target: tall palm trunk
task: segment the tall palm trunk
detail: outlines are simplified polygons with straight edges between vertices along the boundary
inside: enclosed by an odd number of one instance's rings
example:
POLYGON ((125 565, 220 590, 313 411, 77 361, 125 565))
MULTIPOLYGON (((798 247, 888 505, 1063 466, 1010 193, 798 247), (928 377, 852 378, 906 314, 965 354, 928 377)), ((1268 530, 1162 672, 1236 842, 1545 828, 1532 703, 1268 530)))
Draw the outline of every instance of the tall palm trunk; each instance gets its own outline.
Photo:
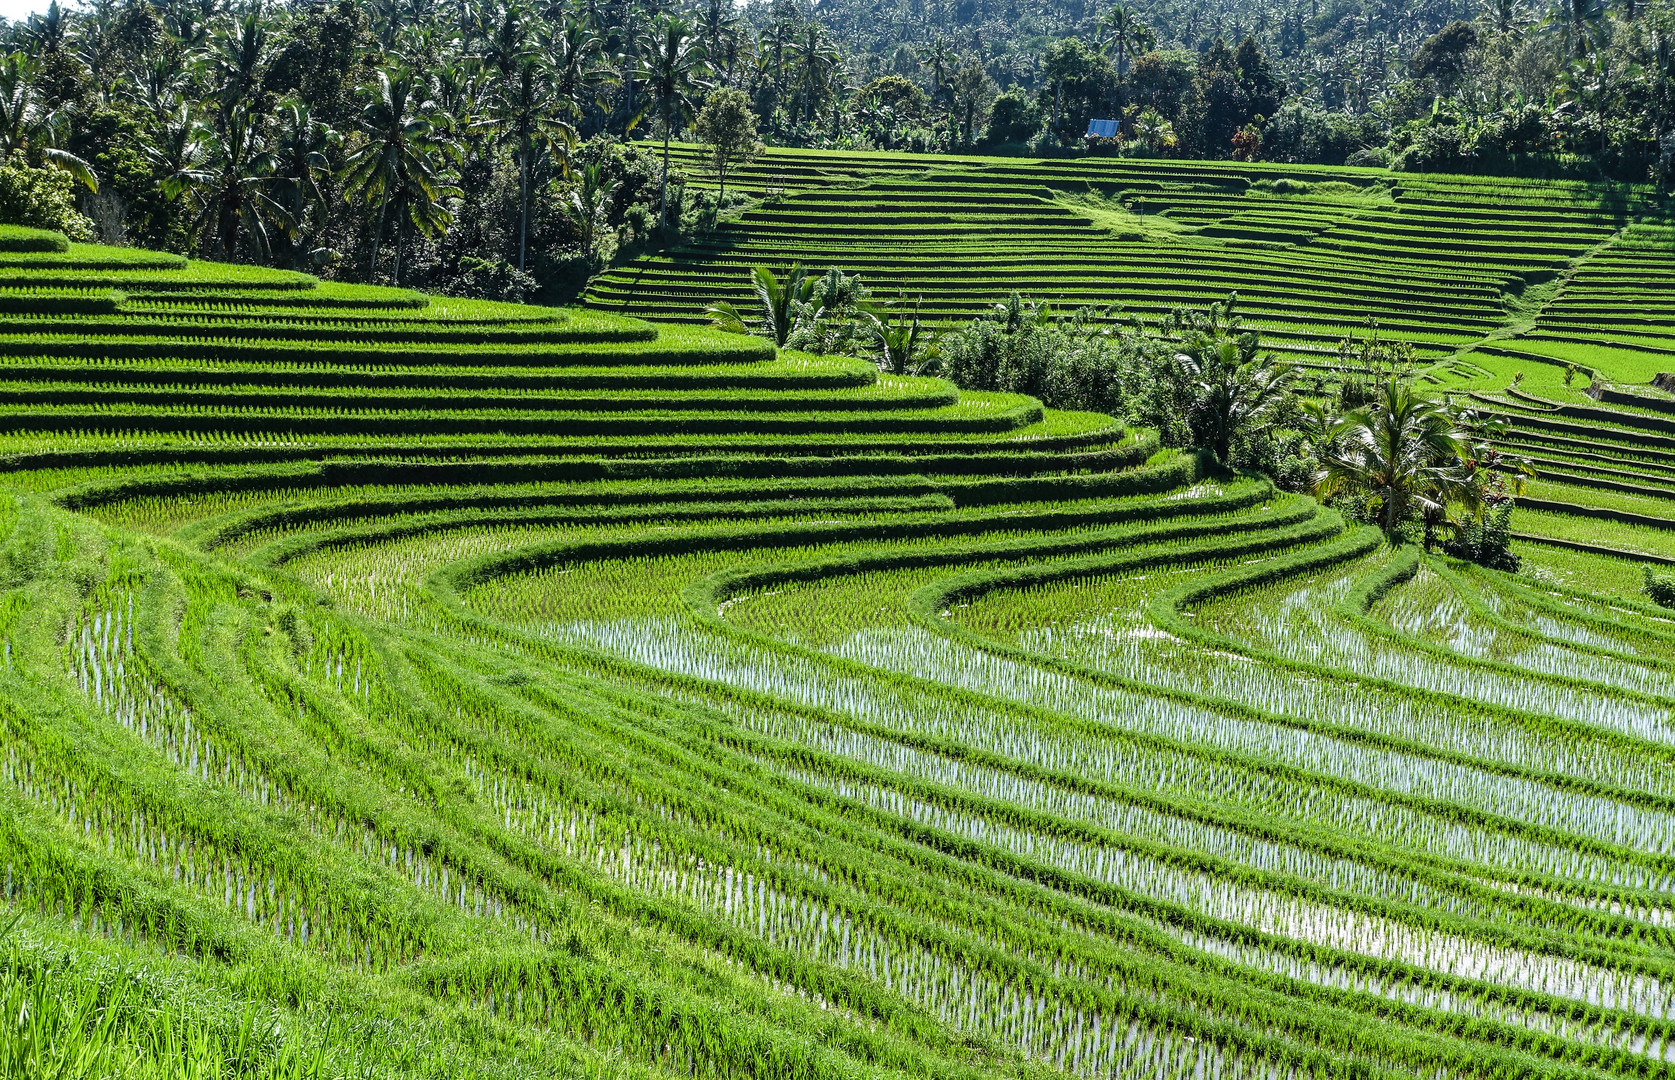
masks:
POLYGON ((377 228, 374 233, 369 270, 369 283, 376 284, 376 270, 381 244, 381 240, 387 219, 387 212, 390 196, 389 188, 386 186, 382 197, 377 228))
POLYGON ((527 230, 529 210, 528 162, 530 151, 530 139, 525 131, 520 150, 520 239, 518 268, 521 273, 525 270, 527 239, 527 230))
POLYGON ((671 111, 666 105, 664 113, 664 135, 662 153, 662 171, 660 183, 660 229, 667 227, 667 193, 668 181, 671 111))

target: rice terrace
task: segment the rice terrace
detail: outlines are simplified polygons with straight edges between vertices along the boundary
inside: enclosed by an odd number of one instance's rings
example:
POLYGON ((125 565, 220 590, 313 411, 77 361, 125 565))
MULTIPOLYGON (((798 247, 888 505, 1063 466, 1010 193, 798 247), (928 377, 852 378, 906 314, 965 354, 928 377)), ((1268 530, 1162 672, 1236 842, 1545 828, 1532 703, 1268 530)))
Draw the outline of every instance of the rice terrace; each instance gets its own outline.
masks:
MULTIPOLYGON (((502 51, 507 13, 437 53, 347 5, 312 5, 316 58, 258 38, 260 7, 193 39, 169 4, 161 67, 188 72, 165 109, 98 65, 101 8, 80 14, 57 68, 49 36, 1 65, 0 295, 0 1078, 359 1078, 1494 1078, 1675 1077, 1675 209, 1656 153, 1635 165, 1627 124, 1479 167, 1416 158, 1475 77, 1428 66, 1462 25, 1488 56, 1495 12, 1425 29, 1404 80, 1431 79, 1422 107, 1350 162, 1281 151, 1279 102, 1211 139, 1125 104, 1162 46, 1188 8, 1148 7, 1154 39, 1096 53, 1119 97, 1084 100, 1054 59, 962 120, 958 56, 916 142, 847 134, 867 95, 791 77, 764 107, 770 23, 735 74, 712 43, 685 93, 670 65, 710 31, 661 14, 633 63, 596 45, 591 89, 519 114, 507 86, 561 85, 558 52, 502 51), (357 47, 411 63, 340 61, 331 19, 361 20, 357 47), (237 58, 265 48, 255 91, 229 106, 237 58), (120 122, 103 116, 180 136, 124 158, 120 122), (1028 121, 1016 145, 996 141, 1009 94, 1028 121), (610 95, 637 84, 645 103, 626 122, 610 95), (319 91, 334 63, 354 80, 319 91)), ((1583 42, 1589 78, 1675 16, 1665 3, 1556 35, 1562 96, 1583 42)), ((893 132, 915 99, 890 83, 893 132)))

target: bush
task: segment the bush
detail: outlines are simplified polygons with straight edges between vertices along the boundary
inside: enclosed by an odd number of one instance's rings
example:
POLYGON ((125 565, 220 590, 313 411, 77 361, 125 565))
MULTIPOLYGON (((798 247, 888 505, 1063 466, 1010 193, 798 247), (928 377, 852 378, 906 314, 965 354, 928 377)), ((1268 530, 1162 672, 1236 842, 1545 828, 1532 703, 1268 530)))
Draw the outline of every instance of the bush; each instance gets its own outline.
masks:
POLYGON ((1644 578, 1644 592, 1654 603, 1667 608, 1675 608, 1675 573, 1668 571, 1659 571, 1648 565, 1643 568, 1644 578))
POLYGON ((1515 572, 1520 566, 1520 558, 1510 551, 1511 530, 1510 526, 1514 500, 1508 496, 1499 500, 1481 516, 1470 521, 1459 530, 1455 538, 1445 543, 1444 549, 1448 554, 1489 568, 1515 572))
POLYGON ((994 100, 985 137, 982 142, 985 146, 1011 143, 1025 143, 1041 128, 1043 116, 1040 108, 1030 95, 1019 89, 1014 88, 1001 94, 994 100))
POLYGON ((94 237, 93 223, 74 208, 74 179, 70 174, 54 169, 40 169, 8 165, 0 168, 0 224, 14 225, 60 233, 72 240, 87 241, 94 237))
POLYGON ((460 259, 460 273, 443 287, 444 295, 473 299, 484 299, 520 303, 528 301, 538 290, 538 284, 533 277, 502 260, 485 260, 467 256, 460 259))

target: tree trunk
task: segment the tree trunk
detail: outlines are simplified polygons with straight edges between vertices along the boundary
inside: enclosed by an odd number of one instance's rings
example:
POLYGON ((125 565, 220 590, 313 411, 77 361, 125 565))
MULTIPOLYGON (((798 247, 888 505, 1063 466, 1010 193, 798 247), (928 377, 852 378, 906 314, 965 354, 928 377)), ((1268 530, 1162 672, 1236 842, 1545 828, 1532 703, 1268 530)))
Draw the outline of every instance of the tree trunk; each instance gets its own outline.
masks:
POLYGON ((662 153, 662 172, 660 186, 660 229, 665 229, 667 222, 667 207, 668 161, 671 119, 670 114, 671 110, 666 107, 664 111, 664 117, 665 129, 662 153))
POLYGON ((529 205, 528 174, 528 159, 530 151, 530 141, 526 132, 520 150, 520 239, 518 268, 521 273, 525 270, 529 205))
POLYGON ((389 198, 389 191, 387 185, 381 203, 378 225, 374 234, 369 271, 369 283, 376 284, 376 269, 381 241, 382 233, 386 223, 389 198))

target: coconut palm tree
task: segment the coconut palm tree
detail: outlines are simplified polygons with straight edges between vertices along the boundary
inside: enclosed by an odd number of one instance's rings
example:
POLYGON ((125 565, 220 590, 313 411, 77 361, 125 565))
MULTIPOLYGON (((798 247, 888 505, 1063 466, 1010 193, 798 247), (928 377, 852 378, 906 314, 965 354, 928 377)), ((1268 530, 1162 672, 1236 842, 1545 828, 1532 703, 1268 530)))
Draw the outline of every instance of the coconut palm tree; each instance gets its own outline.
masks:
MULTIPOLYGON (((813 296, 819 279, 809 276, 802 264, 796 264, 782 282, 766 267, 754 267, 751 273, 751 286, 759 307, 755 332, 773 342, 776 347, 783 346, 794 328, 797 303, 807 303, 813 296)), ((749 323, 731 302, 722 301, 710 306, 705 312, 716 326, 728 332, 747 333, 752 331, 749 323)))
POLYGON ((1126 3, 1118 2, 1104 12, 1098 20, 1099 44, 1102 51, 1115 56, 1119 79, 1126 76, 1130 59, 1137 52, 1143 52, 1154 40, 1151 32, 1140 20, 1138 13, 1126 3))
POLYGON ((721 81, 724 85, 730 83, 734 65, 737 59, 742 22, 730 0, 708 0, 708 4, 698 18, 697 32, 704 45, 713 70, 724 75, 721 81))
POLYGON ((567 167, 568 152, 576 143, 576 129, 555 115, 561 106, 542 56, 538 52, 528 51, 514 62, 514 68, 501 80, 490 106, 490 116, 501 129, 503 138, 513 143, 518 156, 520 178, 519 271, 526 269, 531 159, 538 141, 557 151, 567 167))
POLYGON ((277 125, 273 145, 275 164, 274 198, 284 206, 289 214, 296 234, 304 230, 317 211, 325 206, 327 199, 323 185, 332 170, 329 155, 342 142, 339 134, 329 126, 314 119, 311 109, 306 103, 291 98, 280 103, 277 113, 277 125))
POLYGON ((602 41, 591 22, 586 17, 567 17, 555 28, 544 33, 540 39, 556 99, 571 117, 581 117, 587 101, 594 101, 602 111, 606 108, 599 93, 616 81, 617 75, 605 61, 602 41))
POLYGON ((865 331, 876 349, 876 357, 880 367, 895 375, 920 374, 925 364, 922 358, 929 344, 929 338, 920 319, 920 300, 916 300, 910 312, 906 305, 885 305, 863 304, 859 306, 865 331))
POLYGON ((662 173, 660 180, 660 225, 667 224, 668 163, 670 138, 677 123, 684 123, 694 110, 693 95, 708 85, 703 78, 709 71, 705 48, 686 20, 675 16, 661 19, 647 39, 639 75, 645 81, 655 109, 663 122, 662 173))
POLYGON ((345 197, 379 205, 378 222, 373 238, 369 276, 376 276, 378 255, 392 200, 398 205, 397 246, 395 278, 400 281, 401 210, 405 209, 415 226, 429 235, 444 230, 451 216, 439 205, 442 198, 458 192, 443 179, 443 171, 454 146, 438 132, 421 88, 411 73, 403 69, 379 70, 358 124, 365 140, 348 156, 343 181, 345 197))
POLYGON ((1190 382, 1195 395, 1189 419, 1197 437, 1224 464, 1229 463, 1232 445, 1236 437, 1260 435, 1281 418, 1292 399, 1293 372, 1289 365, 1274 362, 1268 355, 1254 356, 1236 339, 1225 336, 1194 352, 1177 354, 1175 359, 1190 382))
POLYGON ((98 191, 98 181, 90 164, 60 145, 68 136, 68 118, 64 110, 51 107, 39 88, 40 63, 22 52, 14 52, 0 61, 0 165, 10 163, 15 155, 29 165, 42 165, 68 172, 92 191, 98 191))
POLYGON ((1435 517, 1461 494, 1461 485, 1469 480, 1461 463, 1470 446, 1470 437, 1444 402, 1421 393, 1408 384, 1392 378, 1380 384, 1371 402, 1342 416, 1327 433, 1315 490, 1322 498, 1348 492, 1365 499, 1365 507, 1392 541, 1415 515, 1435 517))
POLYGON ((793 69, 793 83, 802 99, 805 123, 812 123, 817 101, 824 99, 830 90, 841 65, 842 57, 824 26, 816 20, 803 25, 791 43, 789 61, 793 69))
POLYGON ((242 104, 227 114, 224 122, 206 129, 204 141, 208 153, 202 181, 194 185, 203 204, 205 221, 212 227, 215 253, 225 260, 237 259, 242 238, 248 237, 264 261, 271 252, 270 228, 290 236, 296 226, 286 207, 271 196, 277 180, 277 159, 269 148, 262 121, 242 104))
POLYGON ((587 164, 564 194, 561 204, 564 213, 576 226, 580 237, 583 256, 589 261, 590 269, 594 264, 599 233, 606 225, 608 208, 620 185, 620 181, 613 181, 608 178, 601 162, 587 164))

